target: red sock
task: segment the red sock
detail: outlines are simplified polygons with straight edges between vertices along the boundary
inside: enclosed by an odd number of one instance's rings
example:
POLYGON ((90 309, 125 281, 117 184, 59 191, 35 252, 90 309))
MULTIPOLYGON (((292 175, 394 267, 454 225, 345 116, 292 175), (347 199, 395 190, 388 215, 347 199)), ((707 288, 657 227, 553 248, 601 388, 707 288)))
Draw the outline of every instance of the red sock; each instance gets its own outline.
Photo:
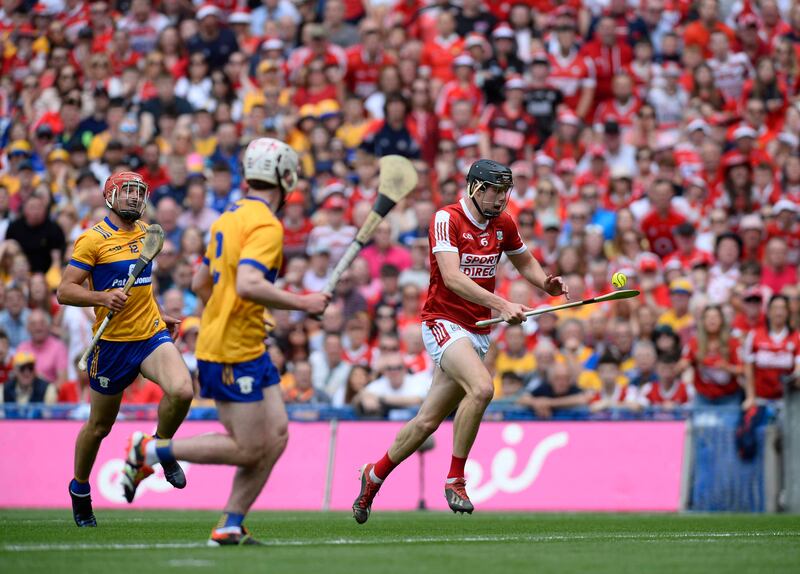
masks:
POLYGON ((375 464, 374 469, 375 474, 379 479, 384 480, 389 474, 398 464, 394 462, 389 458, 388 452, 375 464))
POLYGON ((465 464, 468 458, 463 458, 457 457, 453 455, 451 460, 451 464, 450 469, 448 474, 448 478, 463 478, 465 473, 465 464))

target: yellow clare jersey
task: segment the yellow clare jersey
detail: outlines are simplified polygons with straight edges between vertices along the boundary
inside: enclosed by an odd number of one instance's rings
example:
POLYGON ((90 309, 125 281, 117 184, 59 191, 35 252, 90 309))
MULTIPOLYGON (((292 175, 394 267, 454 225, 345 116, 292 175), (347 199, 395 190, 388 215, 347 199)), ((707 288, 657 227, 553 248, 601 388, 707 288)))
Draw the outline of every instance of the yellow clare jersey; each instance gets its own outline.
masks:
MULTIPOLYGON (((72 257, 69 264, 89 272, 90 290, 101 291, 123 287, 140 254, 147 226, 143 223, 136 222, 132 231, 121 230, 107 218, 83 232, 76 240, 72 257)), ((148 339, 166 327, 153 296, 152 287, 152 262, 144 270, 131 289, 125 306, 109 324, 101 339, 110 341, 136 341, 148 339)), ((94 326, 95 331, 110 310, 104 307, 95 307, 96 320, 94 326)))
POLYGON ((213 282, 211 295, 202 315, 200 331, 196 351, 197 359, 228 364, 248 361, 260 357, 266 350, 264 342, 266 331, 264 320, 264 306, 240 298, 236 291, 237 268, 242 265, 250 265, 261 271, 270 282, 274 282, 282 263, 283 231, 281 223, 274 215, 265 201, 254 197, 246 197, 238 201, 213 224, 210 231, 210 240, 204 261, 208 266, 213 282))
POLYGON ((503 351, 498 354, 495 363, 495 376, 493 382, 495 390, 495 398, 502 397, 502 374, 509 371, 524 376, 536 370, 536 360, 532 353, 525 352, 521 357, 517 358, 509 355, 503 351))
POLYGON ((657 323, 659 325, 669 325, 677 334, 686 329, 691 328, 694 323, 694 319, 692 313, 687 313, 680 317, 677 316, 674 310, 670 309, 660 316, 657 323))

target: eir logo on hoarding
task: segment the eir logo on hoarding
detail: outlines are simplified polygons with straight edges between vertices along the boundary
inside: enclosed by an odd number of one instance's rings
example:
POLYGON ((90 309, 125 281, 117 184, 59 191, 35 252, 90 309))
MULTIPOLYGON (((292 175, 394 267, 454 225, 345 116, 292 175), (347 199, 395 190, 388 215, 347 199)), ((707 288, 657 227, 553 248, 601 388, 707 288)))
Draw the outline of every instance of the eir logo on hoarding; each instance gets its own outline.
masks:
POLYGON ((470 487, 469 495, 473 502, 478 503, 491 499, 494 495, 500 492, 512 494, 525 491, 533 485, 540 473, 548 457, 556 450, 566 447, 569 441, 568 433, 563 431, 554 433, 541 440, 531 452, 526 465, 521 471, 517 468, 518 458, 517 453, 512 446, 520 444, 524 434, 523 427, 518 424, 509 424, 502 430, 502 439, 506 446, 497 451, 490 464, 489 475, 484 482, 484 470, 480 463, 471 458, 467 461, 465 469, 466 479, 470 487))

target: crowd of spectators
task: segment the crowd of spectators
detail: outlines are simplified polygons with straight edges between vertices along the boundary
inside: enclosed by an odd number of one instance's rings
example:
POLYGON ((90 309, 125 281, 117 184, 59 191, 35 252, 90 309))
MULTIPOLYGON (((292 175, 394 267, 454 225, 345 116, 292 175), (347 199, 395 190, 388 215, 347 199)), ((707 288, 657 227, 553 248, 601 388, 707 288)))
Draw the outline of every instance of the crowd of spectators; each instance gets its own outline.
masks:
MULTIPOLYGON (((511 165, 516 185, 509 206, 523 239, 548 272, 563 276, 574 300, 609 291, 612 272, 623 271, 642 297, 607 305, 588 306, 495 330, 487 363, 496 374, 495 401, 529 407, 540 417, 568 407, 641 409, 646 406, 749 404, 781 397, 780 377, 800 363, 800 283, 800 4, 786 0, 525 0, 513 2, 390 0, 219 0, 197 5, 188 0, 3 0, 0 6, 0 377, 4 402, 86 402, 87 380, 74 364, 91 335, 92 309, 59 307, 53 294, 76 235, 106 215, 100 186, 111 173, 129 169, 141 173, 152 190, 147 220, 159 223, 168 236, 154 270, 154 289, 165 312, 183 318, 178 343, 192 372, 202 304, 190 289, 193 271, 202 259, 211 223, 244 193, 240 153, 251 139, 267 135, 285 140, 300 154, 303 178, 280 215, 285 227, 285 258, 278 284, 298 292, 319 290, 366 216, 376 195, 378 157, 398 153, 414 160, 419 186, 390 215, 341 281, 321 322, 290 310, 266 313, 270 349, 287 403, 350 405, 371 417, 419 404, 427 391, 433 366, 423 347, 419 319, 429 279, 428 227, 435 210, 462 197, 468 166, 481 156, 511 165)), ((498 294, 533 307, 555 302, 519 279, 506 260, 497 271, 498 294)), ((158 402, 160 390, 142 378, 125 391, 125 403, 158 402)))

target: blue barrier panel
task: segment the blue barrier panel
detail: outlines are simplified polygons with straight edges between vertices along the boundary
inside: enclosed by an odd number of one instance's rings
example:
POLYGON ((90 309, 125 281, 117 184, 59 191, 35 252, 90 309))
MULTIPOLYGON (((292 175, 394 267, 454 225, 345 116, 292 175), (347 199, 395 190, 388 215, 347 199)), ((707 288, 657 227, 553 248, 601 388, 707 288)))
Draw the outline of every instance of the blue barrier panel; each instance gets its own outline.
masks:
POLYGON ((694 409, 692 416, 693 474, 691 484, 690 509, 699 511, 763 512, 765 507, 764 488, 764 449, 765 425, 756 428, 757 448, 756 456, 750 460, 742 460, 737 451, 735 433, 741 417, 741 410, 737 407, 694 409))

